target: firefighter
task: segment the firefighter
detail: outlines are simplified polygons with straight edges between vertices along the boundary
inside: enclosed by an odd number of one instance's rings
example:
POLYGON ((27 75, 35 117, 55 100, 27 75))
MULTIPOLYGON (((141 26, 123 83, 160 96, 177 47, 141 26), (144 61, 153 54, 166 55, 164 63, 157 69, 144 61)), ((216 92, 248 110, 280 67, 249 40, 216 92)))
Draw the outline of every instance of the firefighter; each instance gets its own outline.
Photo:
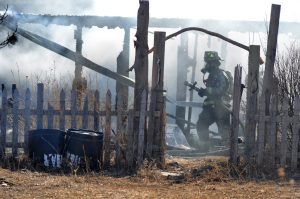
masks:
POLYGON ((206 97, 203 103, 203 109, 199 116, 197 123, 197 131, 199 138, 199 148, 204 151, 208 151, 210 146, 209 141, 209 126, 216 122, 218 129, 218 133, 222 136, 222 141, 225 145, 229 145, 230 121, 230 105, 232 98, 232 89, 233 79, 230 73, 219 68, 221 64, 221 58, 219 57, 217 52, 211 51, 206 51, 204 55, 205 67, 201 71, 204 75, 208 73, 207 79, 203 79, 203 82, 206 88, 200 88, 197 94, 201 97, 206 97))

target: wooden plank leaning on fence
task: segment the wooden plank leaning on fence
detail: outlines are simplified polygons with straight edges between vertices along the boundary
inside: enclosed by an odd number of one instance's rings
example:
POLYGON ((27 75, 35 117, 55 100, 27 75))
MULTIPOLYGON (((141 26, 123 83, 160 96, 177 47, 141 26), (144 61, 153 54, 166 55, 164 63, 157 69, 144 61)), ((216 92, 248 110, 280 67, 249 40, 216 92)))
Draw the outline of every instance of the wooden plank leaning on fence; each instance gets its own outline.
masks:
POLYGON ((252 45, 250 46, 249 55, 248 75, 247 88, 247 98, 246 113, 245 136, 245 151, 246 159, 249 165, 248 174, 249 176, 253 176, 254 170, 253 166, 254 166, 255 139, 256 123, 255 117, 257 109, 257 103, 258 87, 259 83, 258 82, 259 68, 260 50, 260 46, 256 45, 252 45))
POLYGON ((111 131, 111 97, 111 93, 109 89, 106 94, 106 107, 105 105, 106 110, 105 127, 104 135, 103 152, 104 155, 103 168, 107 169, 110 165, 110 143, 111 135, 110 137, 111 131))
POLYGON ((1 121, 1 125, 0 148, 0 156, 2 159, 5 155, 6 151, 6 139, 7 121, 7 110, 8 106, 7 101, 7 89, 6 89, 3 84, 2 93, 2 106, 1 121))
POLYGON ((234 77, 234 81, 233 100, 233 106, 232 111, 233 115, 232 118, 232 122, 230 140, 230 161, 233 165, 237 166, 238 150, 238 142, 239 122, 239 114, 240 110, 241 94, 241 87, 242 71, 242 67, 238 65, 235 68, 234 77))

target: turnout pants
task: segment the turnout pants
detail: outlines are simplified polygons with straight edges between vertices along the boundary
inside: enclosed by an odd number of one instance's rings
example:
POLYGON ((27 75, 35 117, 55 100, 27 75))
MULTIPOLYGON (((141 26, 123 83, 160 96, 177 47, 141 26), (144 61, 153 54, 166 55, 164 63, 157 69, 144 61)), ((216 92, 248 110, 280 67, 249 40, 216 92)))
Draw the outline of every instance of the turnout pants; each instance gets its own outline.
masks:
POLYGON ((197 131, 199 138, 200 143, 200 148, 204 147, 205 150, 208 150, 209 146, 209 126, 216 122, 218 128, 218 132, 221 136, 224 144, 227 145, 229 144, 230 122, 230 113, 224 106, 220 105, 207 105, 203 107, 203 111, 199 114, 199 117, 197 123, 197 131))

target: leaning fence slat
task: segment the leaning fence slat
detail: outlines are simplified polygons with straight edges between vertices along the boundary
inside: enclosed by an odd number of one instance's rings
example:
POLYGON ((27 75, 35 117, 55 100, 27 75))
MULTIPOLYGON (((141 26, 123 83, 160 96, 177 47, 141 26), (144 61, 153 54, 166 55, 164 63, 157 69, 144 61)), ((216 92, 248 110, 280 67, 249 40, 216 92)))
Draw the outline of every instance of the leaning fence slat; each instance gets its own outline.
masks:
POLYGON ((110 165, 110 142, 111 124, 111 94, 110 90, 108 90, 106 96, 106 115, 105 124, 104 141, 103 149, 104 155, 104 161, 103 166, 104 168, 108 168, 110 165))
POLYGON ((237 165, 238 149, 238 142, 239 122, 240 103, 241 99, 241 80, 242 70, 241 66, 237 65, 235 68, 234 79, 233 102, 233 107, 232 111, 233 115, 232 120, 232 126, 230 140, 230 161, 233 165, 237 165))
POLYGON ((99 92, 97 89, 94 94, 94 129, 95 131, 99 131, 99 106, 100 108, 99 103, 99 92))
POLYGON ((48 103, 48 112, 47 116, 48 124, 48 129, 53 129, 53 121, 54 115, 53 114, 54 110, 53 105, 52 107, 50 103, 48 103))
POLYGON ((287 134, 289 122, 288 110, 289 106, 288 103, 288 99, 286 98, 284 99, 283 110, 283 119, 281 136, 280 151, 280 166, 284 168, 285 168, 286 164, 287 148, 287 134))
POLYGON ((4 87, 2 91, 2 105, 1 122, 1 134, 0 151, 0 157, 4 157, 5 156, 6 142, 6 136, 7 118, 7 91, 5 87, 4 87))
POLYGON ((65 91, 62 89, 60 93, 60 108, 59 112, 60 110, 59 121, 59 129, 63 131, 65 131, 65 91))
POLYGON ((276 146, 277 128, 276 116, 277 114, 277 100, 275 95, 272 95, 271 100, 271 104, 270 108, 271 112, 270 111, 271 120, 270 118, 271 123, 270 125, 269 142, 269 155, 268 153, 269 161, 269 166, 270 170, 273 170, 275 167, 275 158, 276 154, 275 149, 276 151, 276 146))
POLYGON ((28 132, 30 129, 31 118, 30 114, 31 98, 31 94, 29 89, 27 87, 25 95, 25 103, 24 120, 24 152, 27 153, 28 153, 28 132))
POLYGON ((138 166, 140 166, 143 162, 144 146, 145 128, 145 119, 146 115, 147 97, 147 92, 145 88, 144 91, 142 93, 142 99, 140 112, 139 119, 139 128, 138 145, 138 156, 137 160, 138 162, 138 166))
POLYGON ((13 121, 12 130, 13 128, 12 137, 12 156, 15 158, 17 156, 18 152, 18 146, 17 148, 18 140, 18 133, 19 115, 19 93, 17 89, 15 89, 13 95, 13 121))
POLYGON ((264 149, 265 135, 265 108, 266 110, 265 101, 265 96, 263 92, 262 94, 259 101, 259 114, 258 129, 257 146, 257 164, 260 168, 262 166, 263 160, 264 149))
POLYGON ((40 84, 37 84, 37 118, 36 116, 37 124, 37 129, 42 129, 43 127, 43 111, 44 95, 44 85, 42 83, 38 83, 40 84))
POLYGON ((298 156, 298 152, 299 136, 299 122, 300 104, 300 99, 298 95, 295 99, 294 103, 295 105, 294 112, 293 123, 293 127, 292 144, 292 150, 291 165, 291 169, 293 172, 296 171, 297 167, 298 156))
POLYGON ((76 90, 72 90, 71 93, 71 128, 76 128, 77 124, 76 123, 77 105, 77 95, 76 90))
POLYGON ((129 172, 133 167, 133 124, 134 110, 130 109, 128 113, 128 121, 127 132, 128 130, 127 139, 126 152, 127 168, 129 172))
POLYGON ((89 99, 88 101, 88 96, 86 96, 84 102, 83 110, 82 121, 82 128, 84 129, 88 129, 88 105, 89 99))

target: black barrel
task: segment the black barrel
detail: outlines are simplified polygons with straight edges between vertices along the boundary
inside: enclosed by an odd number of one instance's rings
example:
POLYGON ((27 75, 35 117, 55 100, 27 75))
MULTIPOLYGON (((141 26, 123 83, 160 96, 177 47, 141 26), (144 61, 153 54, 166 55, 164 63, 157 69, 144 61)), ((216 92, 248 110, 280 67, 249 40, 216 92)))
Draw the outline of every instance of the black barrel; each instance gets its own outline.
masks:
POLYGON ((88 166, 88 169, 99 170, 102 162, 102 153, 103 137, 103 133, 90 130, 78 129, 68 129, 66 139, 66 149, 64 155, 71 164, 71 165, 75 167, 79 167, 87 169, 86 167, 88 166))
POLYGON ((53 168, 60 168, 61 166, 63 152, 65 139, 65 134, 67 134, 63 131, 58 130, 54 129, 39 129, 35 130, 32 130, 28 132, 28 146, 29 158, 30 158, 34 161, 35 165, 39 164, 46 167, 53 168))

